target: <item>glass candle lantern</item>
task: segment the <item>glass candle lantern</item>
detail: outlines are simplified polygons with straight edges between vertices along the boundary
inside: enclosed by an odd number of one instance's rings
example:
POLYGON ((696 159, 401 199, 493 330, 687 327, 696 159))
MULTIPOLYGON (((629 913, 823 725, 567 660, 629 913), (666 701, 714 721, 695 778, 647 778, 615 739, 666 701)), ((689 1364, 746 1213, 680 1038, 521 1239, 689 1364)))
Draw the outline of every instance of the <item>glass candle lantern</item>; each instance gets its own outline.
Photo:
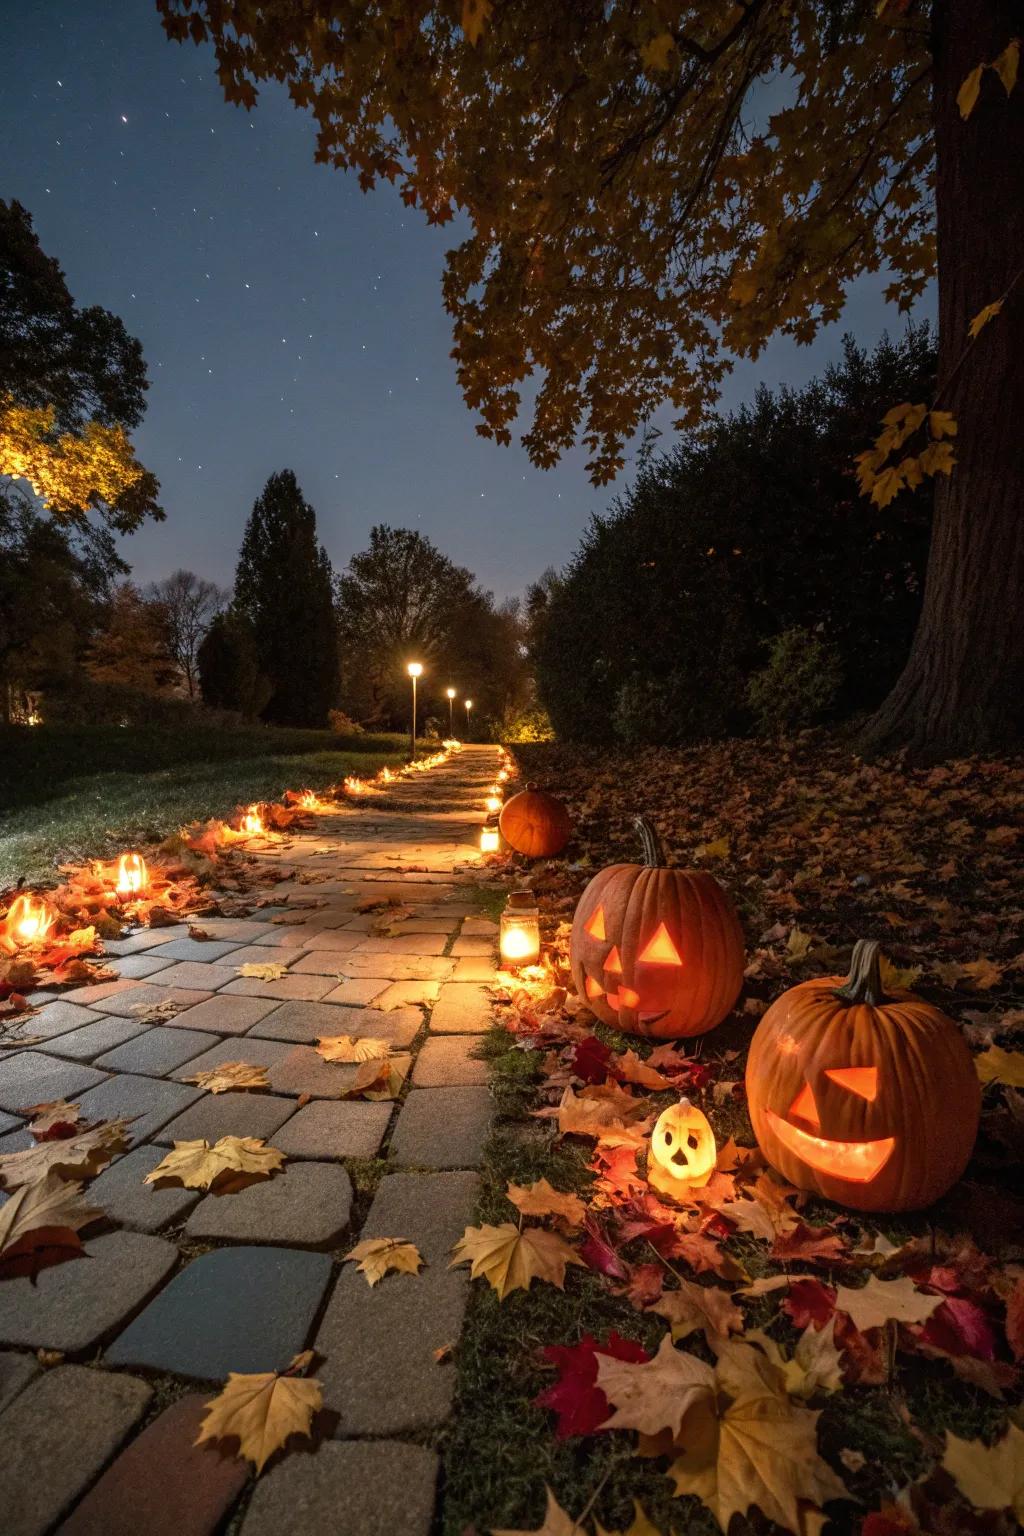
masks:
POLYGON ((500 849, 500 833, 497 821, 486 823, 482 828, 480 836, 480 850, 482 854, 497 853, 500 849))
POLYGON ((539 911, 532 892, 526 889, 512 891, 500 919, 500 954, 503 965, 510 969, 536 964, 540 956, 540 942, 539 911))
POLYGON ((141 854, 133 851, 124 853, 119 857, 116 889, 118 896, 131 897, 144 893, 149 883, 148 869, 145 861, 141 854))
POLYGON ((31 946, 44 940, 57 919, 57 913, 41 899, 35 900, 27 893, 17 896, 12 904, 3 925, 4 936, 13 946, 31 946))

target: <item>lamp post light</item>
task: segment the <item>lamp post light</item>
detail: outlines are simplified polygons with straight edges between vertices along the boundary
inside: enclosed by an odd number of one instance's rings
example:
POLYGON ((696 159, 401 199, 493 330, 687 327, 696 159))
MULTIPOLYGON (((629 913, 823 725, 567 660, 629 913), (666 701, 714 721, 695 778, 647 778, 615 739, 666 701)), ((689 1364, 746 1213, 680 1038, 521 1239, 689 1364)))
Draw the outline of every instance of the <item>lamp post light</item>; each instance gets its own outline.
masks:
POLYGON ((410 662, 407 666, 407 671, 412 681, 412 709, 410 739, 410 760, 415 762, 416 752, 417 700, 417 681, 423 672, 423 665, 418 662, 410 662))
POLYGON ((446 695, 449 701, 450 719, 450 730, 449 732, 450 738, 454 739, 454 700, 456 696, 456 689, 449 686, 446 690, 446 695))
POLYGON ((466 728, 467 742, 470 738, 470 712, 473 706, 473 700, 468 698, 464 702, 466 718, 466 728))

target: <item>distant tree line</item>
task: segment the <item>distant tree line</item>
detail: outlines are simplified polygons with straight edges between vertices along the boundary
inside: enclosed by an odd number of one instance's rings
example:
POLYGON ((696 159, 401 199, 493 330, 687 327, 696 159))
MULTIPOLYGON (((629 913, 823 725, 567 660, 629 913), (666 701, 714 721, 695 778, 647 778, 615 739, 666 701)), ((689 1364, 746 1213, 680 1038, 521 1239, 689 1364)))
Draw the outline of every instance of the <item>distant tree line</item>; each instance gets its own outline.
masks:
POLYGON ((548 572, 527 594, 529 643, 539 694, 559 735, 585 740, 681 743, 756 729, 774 731, 868 710, 884 699, 905 662, 920 610, 931 515, 931 494, 925 487, 903 493, 882 511, 857 493, 852 461, 890 402, 932 397, 936 365, 935 337, 925 324, 868 352, 846 337, 841 360, 803 389, 758 390, 751 405, 718 418, 709 429, 683 435, 667 452, 649 453, 630 488, 604 517, 596 515, 564 572, 548 572))

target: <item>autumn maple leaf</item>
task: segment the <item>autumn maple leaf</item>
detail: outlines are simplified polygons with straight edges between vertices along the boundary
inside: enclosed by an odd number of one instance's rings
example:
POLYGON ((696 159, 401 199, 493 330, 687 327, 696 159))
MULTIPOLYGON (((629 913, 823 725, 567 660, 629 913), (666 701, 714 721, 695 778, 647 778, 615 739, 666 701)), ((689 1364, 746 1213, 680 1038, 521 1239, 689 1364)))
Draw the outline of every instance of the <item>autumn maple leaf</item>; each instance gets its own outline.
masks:
POLYGON ((534 1399, 536 1405, 553 1411, 557 1416, 555 1436, 559 1439, 594 1433, 603 1425, 610 1412, 609 1400, 597 1383, 599 1355, 636 1363, 647 1361, 650 1357, 641 1345, 623 1337, 613 1330, 602 1345, 590 1334, 584 1334, 577 1345, 547 1345, 542 1352, 545 1359, 559 1370, 558 1380, 534 1399))

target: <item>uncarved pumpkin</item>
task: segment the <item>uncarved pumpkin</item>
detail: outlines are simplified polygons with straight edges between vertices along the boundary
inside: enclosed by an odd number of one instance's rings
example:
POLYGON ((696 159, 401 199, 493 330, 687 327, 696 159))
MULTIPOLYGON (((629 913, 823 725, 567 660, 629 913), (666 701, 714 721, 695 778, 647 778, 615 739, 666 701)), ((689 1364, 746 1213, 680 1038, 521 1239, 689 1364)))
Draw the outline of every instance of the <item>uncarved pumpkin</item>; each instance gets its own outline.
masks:
POLYGON ((517 852, 531 858, 553 857, 563 850, 571 837, 572 826, 568 811, 559 799, 529 783, 525 789, 508 800, 501 810, 499 821, 500 831, 508 846, 517 852))
POLYGON ((752 1039, 746 1073, 748 1106, 757 1141, 770 1162, 791 1184, 863 1212, 921 1209, 942 1196, 960 1177, 970 1157, 979 1124, 981 1093, 971 1056, 954 1022, 926 1001, 906 991, 883 992, 877 943, 862 940, 855 948, 849 977, 816 978, 787 991, 766 1011, 752 1039))
POLYGON ((666 868, 656 832, 649 822, 639 817, 633 823, 641 837, 646 863, 614 865, 600 872, 586 887, 574 915, 569 957, 577 990, 600 1021, 630 1033, 656 1038, 678 1038, 698 1035, 717 1025, 731 1010, 742 986, 744 957, 743 937, 733 903, 717 881, 707 872, 666 868))

